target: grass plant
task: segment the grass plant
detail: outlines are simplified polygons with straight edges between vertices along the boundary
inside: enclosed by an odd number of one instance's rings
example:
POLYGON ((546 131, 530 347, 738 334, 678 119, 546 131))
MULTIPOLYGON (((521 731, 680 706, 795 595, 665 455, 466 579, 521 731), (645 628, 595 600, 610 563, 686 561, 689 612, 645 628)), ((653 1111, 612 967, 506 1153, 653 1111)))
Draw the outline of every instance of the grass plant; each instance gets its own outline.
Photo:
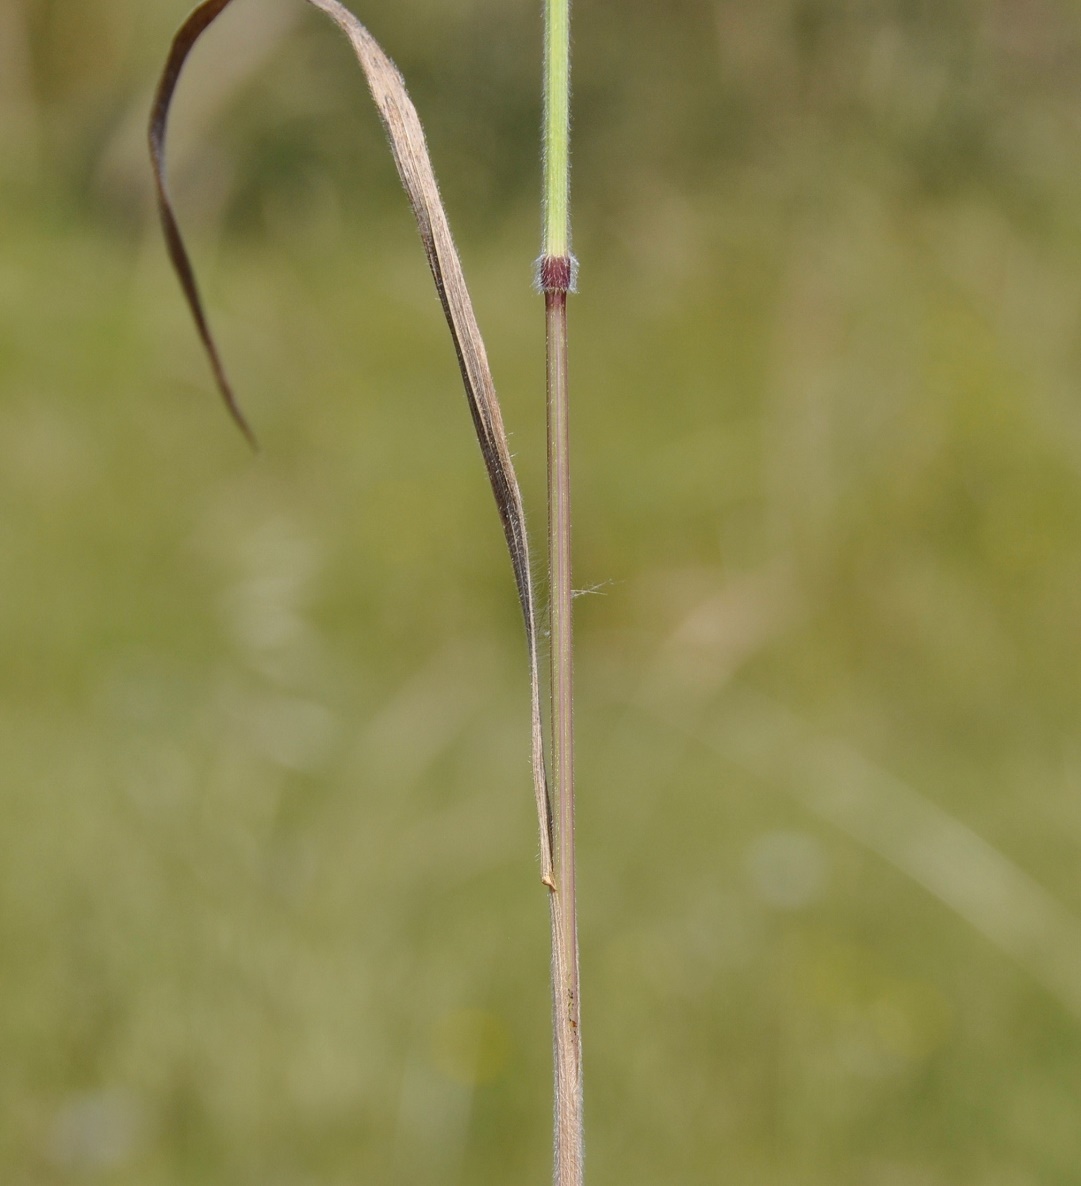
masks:
MULTIPOLYGON (((545 27, 544 238, 538 276, 546 311, 551 702, 550 741, 556 793, 555 823, 547 779, 540 695, 538 626, 523 505, 487 355, 434 173, 421 123, 398 70, 361 22, 336 0, 307 0, 347 34, 381 117, 400 178, 415 215, 423 246, 453 341, 472 419, 505 534, 524 622, 528 651, 532 720, 531 754, 540 839, 541 880, 548 889, 552 930, 552 978, 555 1106, 554 1177, 557 1186, 582 1186, 582 1087, 574 828, 572 592, 566 300, 573 285, 574 263, 570 253, 569 172, 569 6, 566 0, 547 0, 545 27)), ((254 448, 256 439, 233 391, 208 319, 166 184, 165 153, 169 112, 183 67, 196 42, 232 0, 207 0, 195 8, 176 34, 152 106, 149 141, 159 212, 168 250, 223 399, 234 421, 254 448)))
MULTIPOLYGON (((1069 6, 840 6, 831 0, 577 6, 573 244, 589 267, 571 309, 577 586, 605 580, 605 596, 575 599, 578 752, 579 806, 590 1174, 626 1185, 1075 1186, 1081 1161, 1079 895, 1081 472, 1078 248, 1081 142, 1067 113, 1078 109, 1081 11, 1069 6)), ((179 19, 183 0, 6 0, 0 12, 0 470, 0 1183, 132 1186, 455 1186, 543 1181, 550 1152, 547 939, 523 776, 520 616, 423 254, 347 43, 294 0, 247 0, 230 8, 186 68, 168 145, 173 190, 219 338, 262 444, 257 464, 214 407, 146 193, 147 76, 179 19), (276 18, 257 38, 246 15, 276 18)), ((543 501, 541 302, 522 275, 537 240, 538 4, 436 0, 378 7, 379 34, 411 81, 484 328, 527 504, 543 501)), ((532 516, 542 598, 540 514, 532 516)))

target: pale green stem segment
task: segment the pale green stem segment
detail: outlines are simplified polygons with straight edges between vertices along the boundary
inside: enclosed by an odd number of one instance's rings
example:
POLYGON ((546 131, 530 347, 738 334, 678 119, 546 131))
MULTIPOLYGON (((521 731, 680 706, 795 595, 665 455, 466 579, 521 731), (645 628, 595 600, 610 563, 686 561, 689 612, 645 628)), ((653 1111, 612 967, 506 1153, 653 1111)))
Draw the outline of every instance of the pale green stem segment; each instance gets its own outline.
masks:
POLYGON ((552 258, 568 257, 570 252, 569 173, 570 53, 569 32, 569 0, 546 0, 545 85, 545 217, 543 255, 552 258))

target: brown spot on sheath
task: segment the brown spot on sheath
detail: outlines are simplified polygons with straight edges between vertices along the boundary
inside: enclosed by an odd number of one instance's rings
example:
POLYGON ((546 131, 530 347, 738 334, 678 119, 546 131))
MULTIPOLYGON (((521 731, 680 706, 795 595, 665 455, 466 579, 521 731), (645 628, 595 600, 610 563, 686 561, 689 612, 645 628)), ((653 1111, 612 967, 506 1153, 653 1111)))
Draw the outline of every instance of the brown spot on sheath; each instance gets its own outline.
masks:
POLYGON ((566 292, 573 290, 573 260, 567 256, 556 257, 546 256, 540 260, 539 275, 539 286, 542 292, 566 292))

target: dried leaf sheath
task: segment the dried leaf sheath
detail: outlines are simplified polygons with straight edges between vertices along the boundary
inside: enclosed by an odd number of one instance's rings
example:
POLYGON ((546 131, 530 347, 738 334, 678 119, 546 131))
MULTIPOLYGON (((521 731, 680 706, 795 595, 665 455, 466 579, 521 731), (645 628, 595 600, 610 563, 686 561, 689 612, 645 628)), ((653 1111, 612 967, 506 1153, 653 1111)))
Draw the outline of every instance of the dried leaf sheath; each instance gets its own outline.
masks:
MULTIPOLYGON (((432 167, 421 123, 396 67, 356 17, 335 0, 307 0, 333 20, 349 37, 385 127, 400 176, 416 218, 421 238, 454 343, 472 418, 505 534, 526 631, 531 683, 532 769, 540 832, 542 881, 553 889, 552 820, 544 761, 540 700, 538 635, 523 506, 488 361, 432 167)), ((254 439, 234 396, 208 323, 191 264, 172 208, 165 180, 165 143, 169 109, 182 68, 197 39, 232 0, 206 0, 192 12, 174 38, 153 105, 149 133, 150 148, 161 219, 169 252, 228 410, 250 441, 254 439)))

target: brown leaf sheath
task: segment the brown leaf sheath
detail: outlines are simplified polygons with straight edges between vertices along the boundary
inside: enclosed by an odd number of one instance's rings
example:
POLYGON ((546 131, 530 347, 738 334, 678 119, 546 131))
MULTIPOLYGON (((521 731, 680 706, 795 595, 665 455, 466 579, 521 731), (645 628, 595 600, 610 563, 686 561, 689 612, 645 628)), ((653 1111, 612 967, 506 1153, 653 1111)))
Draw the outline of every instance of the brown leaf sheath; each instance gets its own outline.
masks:
MULTIPOLYGON (((455 347, 473 423, 504 530, 526 632, 531 684, 532 770, 540 834, 542 881, 553 889, 553 824, 544 758, 540 697, 538 632, 523 505, 485 349, 433 171, 422 126, 398 70, 361 22, 336 0, 306 0, 333 20, 349 38, 383 122, 398 171, 414 213, 423 245, 455 347)), ((175 36, 154 100, 149 129, 149 143, 159 209, 167 246, 223 399, 242 432, 254 445, 254 436, 236 400, 211 333, 193 271, 169 197, 165 179, 165 144, 169 111, 181 70, 196 41, 232 0, 206 0, 194 9, 175 36)))

